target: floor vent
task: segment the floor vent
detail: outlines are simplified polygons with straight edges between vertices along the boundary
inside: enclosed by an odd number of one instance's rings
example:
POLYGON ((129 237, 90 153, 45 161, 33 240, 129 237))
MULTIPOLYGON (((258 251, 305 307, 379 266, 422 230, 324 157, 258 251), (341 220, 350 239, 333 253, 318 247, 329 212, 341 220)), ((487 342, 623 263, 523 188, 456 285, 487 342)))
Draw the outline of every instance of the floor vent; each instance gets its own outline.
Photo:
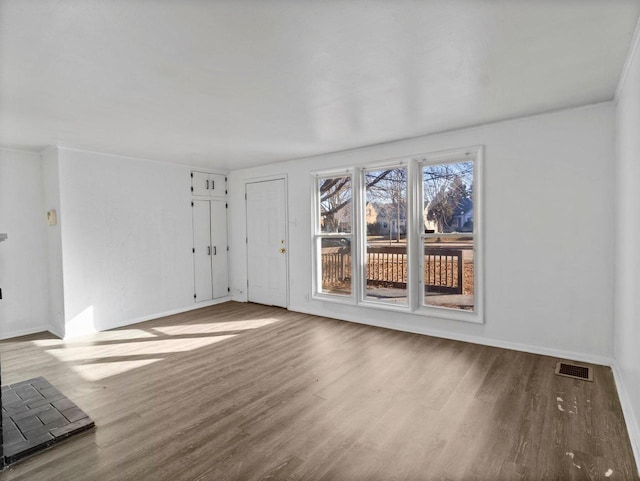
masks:
POLYGON ((593 376, 591 367, 584 366, 563 362, 558 362, 556 366, 555 373, 557 375, 568 377, 576 379, 589 381, 593 381, 593 376))

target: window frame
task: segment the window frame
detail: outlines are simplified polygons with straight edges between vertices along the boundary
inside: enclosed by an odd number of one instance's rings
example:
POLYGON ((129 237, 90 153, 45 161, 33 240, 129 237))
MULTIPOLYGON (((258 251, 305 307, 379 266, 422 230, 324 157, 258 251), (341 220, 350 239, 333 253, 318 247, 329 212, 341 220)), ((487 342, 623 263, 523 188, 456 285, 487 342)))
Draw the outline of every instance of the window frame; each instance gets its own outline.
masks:
POLYGON ((357 275, 354 275, 356 267, 356 227, 357 223, 355 206, 356 202, 355 176, 353 169, 317 172, 312 177, 313 188, 312 186, 313 198, 312 207, 313 211, 312 220, 312 241, 313 245, 312 272, 313 278, 311 299, 350 304, 355 304, 356 297, 357 275), (319 185, 319 180, 339 177, 349 177, 351 181, 351 233, 323 233, 320 228, 321 220, 321 207, 319 185), (351 289, 349 295, 336 293, 322 292, 321 241, 326 238, 350 238, 351 254, 351 289))
POLYGON ((482 179, 483 149, 481 145, 467 148, 450 150, 428 154, 417 159, 417 168, 420 179, 418 190, 419 205, 423 205, 424 199, 424 184, 422 180, 422 171, 425 166, 446 164, 473 161, 473 190, 472 194, 473 210, 473 230, 474 276, 474 310, 470 311, 446 307, 425 305, 424 282, 424 255, 419 251, 423 248, 425 239, 438 235, 442 237, 454 236, 457 234, 428 234, 424 232, 423 209, 417 209, 415 222, 417 227, 414 232, 417 241, 416 252, 419 258, 419 283, 418 304, 415 312, 426 316, 465 321, 475 323, 484 323, 484 278, 482 220, 483 216, 482 195, 483 183, 482 179))
POLYGON ((381 163, 371 163, 359 168, 359 193, 360 205, 358 210, 360 215, 359 224, 359 237, 357 241, 359 249, 358 258, 361 259, 359 275, 359 292, 358 303, 364 306, 379 308, 385 308, 400 311, 412 312, 412 304, 411 273, 409 268, 410 248, 410 232, 412 227, 411 214, 411 187, 410 163, 405 160, 400 161, 396 159, 381 163), (397 304, 367 298, 367 286, 366 282, 367 276, 366 268, 367 244, 366 206, 367 200, 366 173, 372 171, 391 170, 404 169, 407 175, 406 198, 406 229, 407 281, 407 303, 397 304))
POLYGON ((312 194, 311 210, 312 268, 311 299, 410 314, 418 316, 484 324, 484 258, 483 235, 483 145, 464 147, 363 163, 344 168, 311 172, 312 194), (423 189, 422 168, 426 165, 461 162, 473 160, 473 212, 474 226, 473 231, 474 247, 474 311, 468 311, 452 308, 424 305, 424 255, 420 253, 424 246, 423 189), (366 187, 365 176, 367 171, 405 167, 407 171, 407 224, 406 228, 407 254, 407 304, 397 305, 388 302, 366 299, 366 236, 366 187), (350 233, 320 233, 320 212, 319 179, 347 176, 351 178, 351 214, 352 224, 350 233), (321 247, 322 238, 349 238, 351 243, 351 295, 322 292, 321 247))

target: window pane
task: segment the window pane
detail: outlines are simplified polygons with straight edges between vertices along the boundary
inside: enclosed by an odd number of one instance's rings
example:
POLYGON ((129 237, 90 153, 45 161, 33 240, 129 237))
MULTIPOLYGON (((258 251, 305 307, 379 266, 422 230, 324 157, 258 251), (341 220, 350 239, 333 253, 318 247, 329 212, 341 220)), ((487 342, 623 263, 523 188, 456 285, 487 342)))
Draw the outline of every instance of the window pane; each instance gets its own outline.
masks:
POLYGON ((407 305, 407 245, 406 241, 407 221, 407 173, 405 168, 393 168, 365 172, 366 205, 364 215, 367 225, 367 244, 365 264, 366 288, 366 299, 407 305))
POLYGON ((350 238, 346 237, 320 238, 320 256, 321 286, 321 293, 334 294, 351 295, 352 290, 351 281, 351 243, 350 238))
POLYGON ((351 177, 347 176, 343 177, 323 178, 318 179, 318 188, 320 208, 320 225, 318 231, 324 233, 348 233, 352 232, 352 204, 351 177))
POLYGON ((428 236, 424 242, 424 304, 430 306, 443 307, 474 311, 474 264, 473 235, 462 235, 456 236, 428 236))
POLYGON ((424 209, 423 207, 424 233, 473 232, 474 213, 473 204, 473 160, 463 162, 424 166, 423 173, 424 209))

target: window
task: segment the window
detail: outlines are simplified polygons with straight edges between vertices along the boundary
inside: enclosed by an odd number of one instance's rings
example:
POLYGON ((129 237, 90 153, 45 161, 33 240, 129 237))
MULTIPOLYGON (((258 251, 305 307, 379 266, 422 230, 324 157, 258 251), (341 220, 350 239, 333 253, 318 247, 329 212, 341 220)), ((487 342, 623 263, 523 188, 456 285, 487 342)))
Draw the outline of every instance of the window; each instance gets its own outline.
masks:
POLYGON ((315 192, 314 248, 315 260, 313 295, 319 298, 451 319, 482 322, 482 274, 480 206, 481 147, 476 147, 409 158, 389 164, 354 166, 346 173, 325 173, 314 176, 315 192))
POLYGON ((364 170, 366 237, 366 249, 363 275, 365 289, 364 298, 371 301, 389 303, 407 306, 407 169, 403 167, 389 167, 364 170))
POLYGON ((423 252, 421 256, 423 280, 422 305, 472 311, 475 305, 474 286, 474 205, 473 199, 474 183, 474 164, 473 160, 458 162, 436 163, 424 163, 421 168, 423 200, 423 230, 421 248, 423 252))
POLYGON ((352 194, 352 177, 348 176, 318 177, 316 186, 317 210, 315 230, 315 243, 317 267, 316 271, 318 276, 316 283, 318 293, 342 296, 351 296, 353 290, 352 283, 352 233, 353 217, 352 194))

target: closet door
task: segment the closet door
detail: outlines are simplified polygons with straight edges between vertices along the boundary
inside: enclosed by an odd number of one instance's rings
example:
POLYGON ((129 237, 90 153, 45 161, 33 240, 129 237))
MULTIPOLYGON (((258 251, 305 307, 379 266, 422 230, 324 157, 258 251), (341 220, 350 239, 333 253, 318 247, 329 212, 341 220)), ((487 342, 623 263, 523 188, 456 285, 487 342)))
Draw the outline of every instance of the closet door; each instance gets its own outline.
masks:
POLYGON ((193 236, 194 242, 193 250, 194 268, 194 295, 195 303, 212 299, 212 270, 211 227, 211 218, 210 201, 204 200, 193 200, 192 205, 193 236))
POLYGON ((192 186, 191 191, 194 196, 210 196, 211 181, 208 173, 198 172, 192 172, 191 176, 192 178, 192 186))
POLYGON ((217 174, 193 171, 191 174, 191 191, 193 196, 200 196, 225 198, 227 195, 227 177, 223 174, 217 174))
POLYGON ((211 201, 211 231, 212 257, 213 289, 213 298, 218 298, 228 296, 228 256, 227 247, 228 243, 227 238, 227 204, 223 201, 211 201))
POLYGON ((209 195, 212 197, 220 197, 224 198, 227 194, 226 176, 221 174, 209 174, 209 195))

